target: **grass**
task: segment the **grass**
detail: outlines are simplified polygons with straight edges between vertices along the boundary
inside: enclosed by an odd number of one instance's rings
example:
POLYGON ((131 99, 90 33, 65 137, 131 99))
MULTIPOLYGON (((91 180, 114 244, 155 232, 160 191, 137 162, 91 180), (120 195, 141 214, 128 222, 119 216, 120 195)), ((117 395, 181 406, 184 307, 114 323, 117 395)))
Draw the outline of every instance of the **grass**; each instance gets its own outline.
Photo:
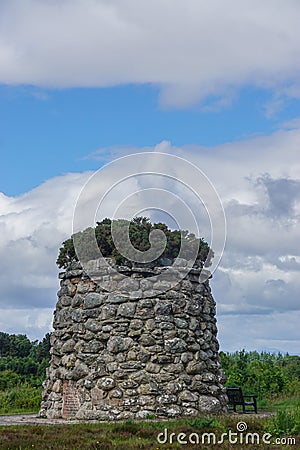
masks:
MULTIPOLYGON (((149 450, 173 450, 184 449, 209 448, 226 450, 246 448, 250 450, 265 449, 280 449, 278 445, 261 444, 258 446, 254 444, 241 445, 231 444, 228 440, 221 444, 212 444, 197 445, 188 443, 184 445, 177 442, 160 444, 157 439, 158 434, 163 432, 166 427, 169 435, 175 432, 177 437, 180 433, 184 433, 188 436, 192 433, 196 433, 201 436, 205 432, 209 433, 214 432, 218 438, 225 432, 231 430, 236 433, 239 418, 232 416, 223 416, 221 417, 208 417, 185 420, 157 421, 147 421, 139 422, 129 421, 121 423, 115 423, 109 422, 98 424, 50 425, 5 426, 0 428, 0 450, 7 450, 57 450, 136 450, 140 449, 149 450)), ((270 420, 249 415, 246 420, 249 432, 256 432, 261 436, 265 433, 270 420)), ((285 449, 300 449, 299 444, 291 446, 284 446, 285 449)))
POLYGON ((269 403, 268 408, 269 406, 269 411, 289 410, 293 409, 300 408, 300 396, 287 397, 282 395, 278 395, 273 397, 269 403))

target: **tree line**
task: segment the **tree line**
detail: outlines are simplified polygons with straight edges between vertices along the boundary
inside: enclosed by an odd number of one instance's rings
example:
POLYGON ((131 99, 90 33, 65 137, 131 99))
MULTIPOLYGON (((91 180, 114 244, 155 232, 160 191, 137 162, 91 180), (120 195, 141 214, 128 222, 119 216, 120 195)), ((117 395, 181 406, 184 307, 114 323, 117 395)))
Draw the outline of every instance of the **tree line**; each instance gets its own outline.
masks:
POLYGON ((36 341, 31 342, 27 336, 23 334, 9 334, 4 332, 0 332, 0 390, 4 390, 12 387, 24 382, 29 382, 33 385, 39 385, 45 376, 45 370, 49 363, 50 357, 50 333, 47 333, 40 342, 36 341))
POLYGON ((287 354, 263 352, 252 351, 248 352, 243 350, 230 353, 220 352, 221 362, 222 367, 226 375, 226 386, 231 387, 242 387, 245 394, 257 394, 261 399, 276 394, 299 395, 300 389, 300 356, 294 356, 287 354))

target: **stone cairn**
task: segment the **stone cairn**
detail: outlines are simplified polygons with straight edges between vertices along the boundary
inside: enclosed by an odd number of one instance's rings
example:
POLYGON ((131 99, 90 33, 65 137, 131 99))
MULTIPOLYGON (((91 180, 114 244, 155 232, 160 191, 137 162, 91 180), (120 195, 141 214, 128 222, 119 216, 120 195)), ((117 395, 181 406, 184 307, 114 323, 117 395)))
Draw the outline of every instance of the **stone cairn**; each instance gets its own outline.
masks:
MULTIPOLYGON (((215 302, 212 296, 208 280, 201 283, 201 268, 194 265, 184 278, 170 289, 167 281, 156 280, 154 275, 161 274, 167 267, 118 267, 118 272, 102 267, 101 282, 97 282, 84 271, 80 263, 72 262, 66 271, 60 274, 61 283, 53 323, 54 331, 51 336, 51 360, 45 379, 40 415, 50 418, 64 418, 109 420, 188 417, 226 412, 227 399, 224 387, 224 374, 220 366, 215 315, 215 302)), ((89 262, 99 269, 102 260, 95 260, 89 262)), ((180 272, 180 266, 175 271, 180 272)))

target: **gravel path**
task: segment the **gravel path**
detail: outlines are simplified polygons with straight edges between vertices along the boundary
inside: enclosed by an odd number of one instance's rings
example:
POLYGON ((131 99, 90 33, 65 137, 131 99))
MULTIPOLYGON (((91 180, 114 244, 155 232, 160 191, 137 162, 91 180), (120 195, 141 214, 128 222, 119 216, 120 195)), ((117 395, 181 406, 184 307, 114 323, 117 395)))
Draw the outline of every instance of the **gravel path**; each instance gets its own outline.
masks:
MULTIPOLYGON (((53 419, 41 418, 34 414, 17 414, 19 415, 4 416, 0 416, 0 426, 21 425, 47 425, 66 424, 83 423, 84 421, 75 420, 57 419, 53 419)), ((99 423, 99 421, 94 420, 90 420, 86 423, 99 423)))
MULTIPOLYGON (((17 414, 19 415, 0 416, 0 426, 30 425, 52 425, 63 424, 88 423, 100 423, 103 421, 91 420, 85 421, 81 420, 53 419, 41 418, 34 414, 17 414)), ((235 417, 240 420, 246 420, 247 417, 260 418, 265 418, 275 413, 267 412, 263 412, 256 414, 230 414, 230 416, 235 417)))

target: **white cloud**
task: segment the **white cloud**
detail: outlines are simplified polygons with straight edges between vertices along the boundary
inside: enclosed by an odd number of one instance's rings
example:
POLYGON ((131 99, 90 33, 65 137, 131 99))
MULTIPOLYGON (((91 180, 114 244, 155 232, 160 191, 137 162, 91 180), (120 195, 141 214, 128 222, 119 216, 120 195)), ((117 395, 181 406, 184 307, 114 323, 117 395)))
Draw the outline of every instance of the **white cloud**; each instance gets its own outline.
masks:
POLYGON ((290 312, 280 313, 271 313, 268 315, 224 315, 220 316, 217 324, 221 341, 226 342, 226 351, 233 351, 245 349, 249 350, 268 351, 276 351, 287 352, 290 354, 299 354, 299 326, 300 314, 298 310, 292 314, 290 312))
MULTIPOLYGON (((55 263, 60 245, 72 233, 72 218, 75 202, 80 189, 90 174, 71 174, 51 179, 40 186, 25 194, 15 198, 0 195, 0 276, 1 296, 0 300, 1 318, 0 322, 1 328, 11 332, 29 332, 33 335, 36 328, 37 337, 42 337, 40 328, 41 318, 47 316, 48 327, 51 322, 50 311, 54 308, 58 286, 57 276, 58 272, 55 263)), ((44 325, 41 331, 45 331, 44 325)))
POLYGON ((6 309, 0 309, 0 329, 12 334, 26 334, 32 342, 37 339, 40 340, 48 333, 52 331, 53 308, 40 308, 20 309, 16 308, 6 309))
MULTIPOLYGON (((295 318, 300 311, 298 306, 300 255, 298 243, 300 239, 300 215, 299 202, 300 166, 298 145, 300 136, 299 124, 294 124, 271 135, 211 148, 185 146, 175 148, 168 141, 139 151, 167 152, 175 154, 197 164, 213 183, 222 199, 227 215, 227 243, 222 261, 211 282, 218 309, 221 347, 227 351, 241 347, 252 348, 277 348, 283 351, 296 352, 299 347, 295 318)), ((72 217, 77 195, 91 173, 70 174, 50 180, 30 192, 15 198, 0 196, 0 257, 1 265, 0 288, 1 294, 0 307, 2 311, 1 327, 10 331, 33 333, 35 326, 38 333, 47 329, 52 317, 50 313, 55 304, 58 284, 55 262, 60 243, 72 233, 72 217), (21 313, 12 313, 22 309, 28 320, 21 321, 21 313)), ((148 175, 144 178, 134 178, 112 190, 109 195, 109 203, 101 212, 100 216, 105 217, 131 192, 153 186, 160 189, 168 189, 185 197, 190 207, 196 209, 195 199, 174 179, 157 179, 148 175)), ((145 153, 139 170, 174 171, 173 176, 182 179, 184 166, 170 168, 166 157, 159 168, 145 153)), ((127 159, 117 166, 112 179, 123 179, 127 159)), ((142 198, 137 195, 131 205, 133 211, 145 206, 142 198)), ((170 206, 177 211, 177 218, 184 221, 184 211, 175 208, 173 203, 166 202, 165 208, 167 212, 170 206)), ((206 221, 198 213, 198 221, 204 231, 209 227, 206 221)), ((98 178, 104 182, 110 178, 98 178)))
MULTIPOLYGON (((161 103, 166 106, 184 107, 210 97, 208 108, 219 108, 230 104, 234 90, 251 85, 273 90, 280 95, 300 97, 299 73, 300 7, 298 0, 248 0, 241 2, 230 0, 225 2, 200 0, 151 0, 89 0, 33 1, 2 0, 0 7, 0 82, 7 84, 26 84, 50 87, 109 86, 130 83, 151 83, 161 87, 161 103)), ((268 107, 268 114, 272 114, 275 105, 268 107)))

